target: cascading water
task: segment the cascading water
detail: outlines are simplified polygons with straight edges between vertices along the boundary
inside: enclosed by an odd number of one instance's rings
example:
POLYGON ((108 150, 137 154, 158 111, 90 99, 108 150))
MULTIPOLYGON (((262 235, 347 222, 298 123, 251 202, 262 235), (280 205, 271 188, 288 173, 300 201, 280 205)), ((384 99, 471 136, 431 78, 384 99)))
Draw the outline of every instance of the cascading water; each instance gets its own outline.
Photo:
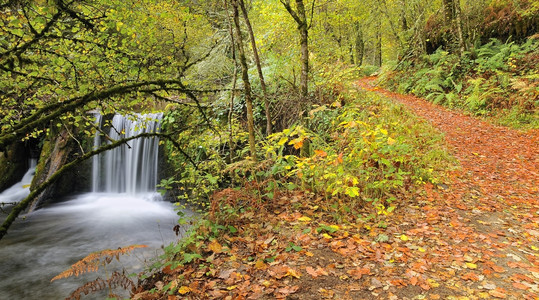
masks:
MULTIPOLYGON (((94 157, 92 161, 93 181, 93 192, 64 199, 53 204, 49 203, 12 225, 8 233, 0 242, 0 299, 62 299, 86 282, 94 280, 98 275, 104 278, 112 271, 120 271, 125 267, 127 273, 138 272, 146 265, 146 261, 161 253, 161 247, 177 239, 172 230, 177 223, 177 217, 172 204, 161 200, 160 194, 156 193, 158 144, 158 138, 145 138, 131 141, 121 147, 94 157), (105 249, 115 249, 133 244, 143 244, 149 246, 143 250, 136 250, 135 255, 121 257, 120 261, 124 266, 107 267, 109 273, 96 274, 92 273, 77 277, 58 280, 50 283, 50 279, 69 267, 73 263, 92 252, 105 249)), ((96 146, 114 140, 133 136, 143 132, 153 132, 159 130, 160 113, 151 115, 126 117, 118 115, 108 122, 105 117, 97 116, 97 123, 105 134, 99 134, 93 139, 96 146)), ((106 299, 106 294, 100 294, 90 299, 106 299)))
POLYGON ((30 191, 29 187, 32 181, 35 171, 37 160, 35 159, 29 159, 29 169, 24 175, 20 182, 17 183, 0 193, 0 203, 16 203, 22 200, 29 195, 30 191))
MULTIPOLYGON (((155 137, 132 140, 121 146, 94 157, 93 162, 93 171, 92 188, 93 192, 106 192, 134 194, 155 191, 155 187, 157 183, 158 159, 158 149, 159 139, 155 137)), ((112 120, 110 128, 107 134, 109 139, 116 140, 132 137, 144 133, 149 133, 158 132, 160 129, 159 123, 163 114, 148 114, 141 116, 131 116, 115 115, 112 120)), ((94 143, 97 147, 101 144, 102 138, 100 134, 95 134, 94 143)), ((97 122, 102 125, 102 117, 98 115, 97 122)))

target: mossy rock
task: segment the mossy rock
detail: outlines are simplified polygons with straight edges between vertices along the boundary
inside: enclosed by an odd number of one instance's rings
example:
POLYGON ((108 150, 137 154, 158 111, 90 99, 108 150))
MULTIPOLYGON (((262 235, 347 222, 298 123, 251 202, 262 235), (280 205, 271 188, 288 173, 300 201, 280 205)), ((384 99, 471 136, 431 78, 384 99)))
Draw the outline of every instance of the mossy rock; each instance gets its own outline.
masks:
POLYGON ((2 174, 0 177, 0 192, 8 188, 19 181, 23 176, 27 169, 27 158, 26 158, 24 145, 21 143, 17 143, 7 147, 6 152, 0 152, 0 174, 2 174))
MULTIPOLYGON (((52 133, 44 142, 39 161, 37 166, 35 175, 30 188, 32 190, 44 182, 64 165, 76 157, 80 155, 80 149, 67 130, 63 130, 58 133, 52 133)), ((78 192, 88 190, 90 174, 91 169, 86 164, 82 164, 81 166, 62 176, 35 199, 31 206, 31 210, 51 199, 56 199, 78 192)))

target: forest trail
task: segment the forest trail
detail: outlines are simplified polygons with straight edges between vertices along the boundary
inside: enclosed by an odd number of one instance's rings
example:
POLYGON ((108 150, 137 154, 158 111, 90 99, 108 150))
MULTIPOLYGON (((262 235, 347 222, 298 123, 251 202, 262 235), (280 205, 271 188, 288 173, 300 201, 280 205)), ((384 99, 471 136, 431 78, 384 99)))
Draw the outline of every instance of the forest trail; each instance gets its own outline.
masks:
POLYGON ((433 232, 432 240, 426 236, 423 240, 430 250, 436 250, 430 255, 442 258, 436 269, 454 274, 448 280, 463 281, 461 285, 470 292, 477 291, 478 296, 539 299, 539 137, 539 130, 520 132, 512 129, 496 126, 458 112, 452 111, 413 96, 397 94, 374 86, 375 78, 364 78, 356 83, 362 89, 376 92, 400 102, 413 112, 429 122, 444 134, 451 151, 460 163, 461 168, 451 173, 451 181, 435 187, 427 187, 426 203, 419 214, 409 215, 408 219, 414 228, 407 231, 423 234, 438 226, 438 233, 433 232))

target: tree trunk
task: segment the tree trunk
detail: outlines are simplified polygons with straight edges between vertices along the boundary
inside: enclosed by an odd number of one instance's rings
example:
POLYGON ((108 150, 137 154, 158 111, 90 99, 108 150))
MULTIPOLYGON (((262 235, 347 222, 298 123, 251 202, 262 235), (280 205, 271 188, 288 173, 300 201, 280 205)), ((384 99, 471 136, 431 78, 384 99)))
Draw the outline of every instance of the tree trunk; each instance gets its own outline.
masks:
POLYGON ((375 56, 375 66, 379 67, 379 69, 382 65, 382 43, 381 26, 381 22, 379 19, 377 23, 378 24, 376 34, 375 56))
POLYGON ((235 27, 236 35, 236 39, 237 49, 239 53, 239 58, 242 69, 242 79, 244 83, 245 98, 247 110, 247 120, 248 126, 249 140, 250 154, 253 159, 256 160, 256 146, 254 128, 253 106, 252 97, 252 92, 248 74, 248 68, 247 61, 244 49, 244 45, 243 38, 241 32, 239 17, 238 0, 232 0, 231 2, 233 10, 233 18, 235 27))
POLYGON ((254 34, 248 15, 245 5, 243 0, 239 0, 239 4, 245 21, 250 38, 251 45, 256 66, 263 93, 265 109, 266 121, 266 134, 269 135, 272 133, 272 121, 269 105, 269 99, 266 85, 262 70, 261 64, 254 34))
POLYGON ((463 26, 462 22, 461 13, 460 0, 454 0, 455 25, 457 33, 457 38, 459 47, 460 55, 464 55, 463 54, 466 50, 466 43, 464 39, 463 32, 463 26))
POLYGON ((448 41, 450 50, 457 48, 461 56, 466 49, 466 45, 464 39, 462 27, 463 27, 462 22, 460 4, 460 0, 443 0, 444 15, 445 19, 445 23, 450 29, 450 40, 448 41))
POLYGON ((227 19, 229 27, 229 33, 231 41, 232 51, 232 58, 234 62, 233 77, 233 84, 232 91, 230 97, 228 118, 229 134, 229 155, 230 163, 234 162, 234 153, 235 147, 233 139, 233 128, 232 124, 233 120, 233 114, 235 95, 236 90, 237 86, 237 68, 238 70, 236 51, 236 44, 234 36, 234 32, 231 17, 229 12, 227 0, 223 0, 227 13, 227 19))
POLYGON ((362 29, 359 24, 356 24, 356 33, 355 46, 356 60, 356 64, 357 66, 361 66, 363 62, 365 45, 363 37, 363 34, 362 29))
MULTIPOLYGON (((290 0, 280 0, 280 1, 298 25, 298 30, 300 34, 300 56, 301 64, 300 87, 301 101, 305 104, 307 99, 308 93, 308 84, 309 62, 308 34, 309 27, 304 4, 303 0, 295 0, 296 4, 296 10, 293 9, 290 4, 290 0)), ((313 6, 314 8, 314 1, 313 6)))
POLYGON ((306 101, 308 94, 308 84, 309 62, 308 37, 308 26, 304 8, 302 0, 296 0, 298 11, 298 13, 303 21, 299 27, 300 34, 301 60, 301 67, 300 86, 301 96, 303 101, 306 101))

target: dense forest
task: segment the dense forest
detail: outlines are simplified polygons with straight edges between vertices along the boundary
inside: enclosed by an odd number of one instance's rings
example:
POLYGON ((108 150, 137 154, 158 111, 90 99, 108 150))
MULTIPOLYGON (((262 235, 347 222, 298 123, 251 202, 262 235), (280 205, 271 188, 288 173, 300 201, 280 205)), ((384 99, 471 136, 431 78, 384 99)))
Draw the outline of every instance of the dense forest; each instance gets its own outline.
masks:
MULTIPOLYGON (((160 138, 159 190, 166 200, 176 203, 178 241, 164 247, 161 255, 134 279, 119 271, 83 284, 70 295, 72 299, 103 289, 113 298, 124 288, 133 299, 334 299, 431 299, 538 298, 539 275, 538 109, 539 105, 539 2, 535 0, 364 0, 248 0, 132 0, 4 0, 0 2, 0 192, 21 180, 32 157, 38 160, 28 196, 13 203, 0 203, 2 218, 0 240, 12 234, 10 228, 20 219, 57 198, 90 190, 90 161, 118 147, 132 147, 136 140, 160 138), (142 119, 130 136, 112 120, 115 114, 142 119), (159 130, 138 130, 152 126, 159 121, 159 130)), ((53 279, 54 283, 107 265, 114 259, 144 246, 118 244, 119 249, 94 252, 53 279)))

